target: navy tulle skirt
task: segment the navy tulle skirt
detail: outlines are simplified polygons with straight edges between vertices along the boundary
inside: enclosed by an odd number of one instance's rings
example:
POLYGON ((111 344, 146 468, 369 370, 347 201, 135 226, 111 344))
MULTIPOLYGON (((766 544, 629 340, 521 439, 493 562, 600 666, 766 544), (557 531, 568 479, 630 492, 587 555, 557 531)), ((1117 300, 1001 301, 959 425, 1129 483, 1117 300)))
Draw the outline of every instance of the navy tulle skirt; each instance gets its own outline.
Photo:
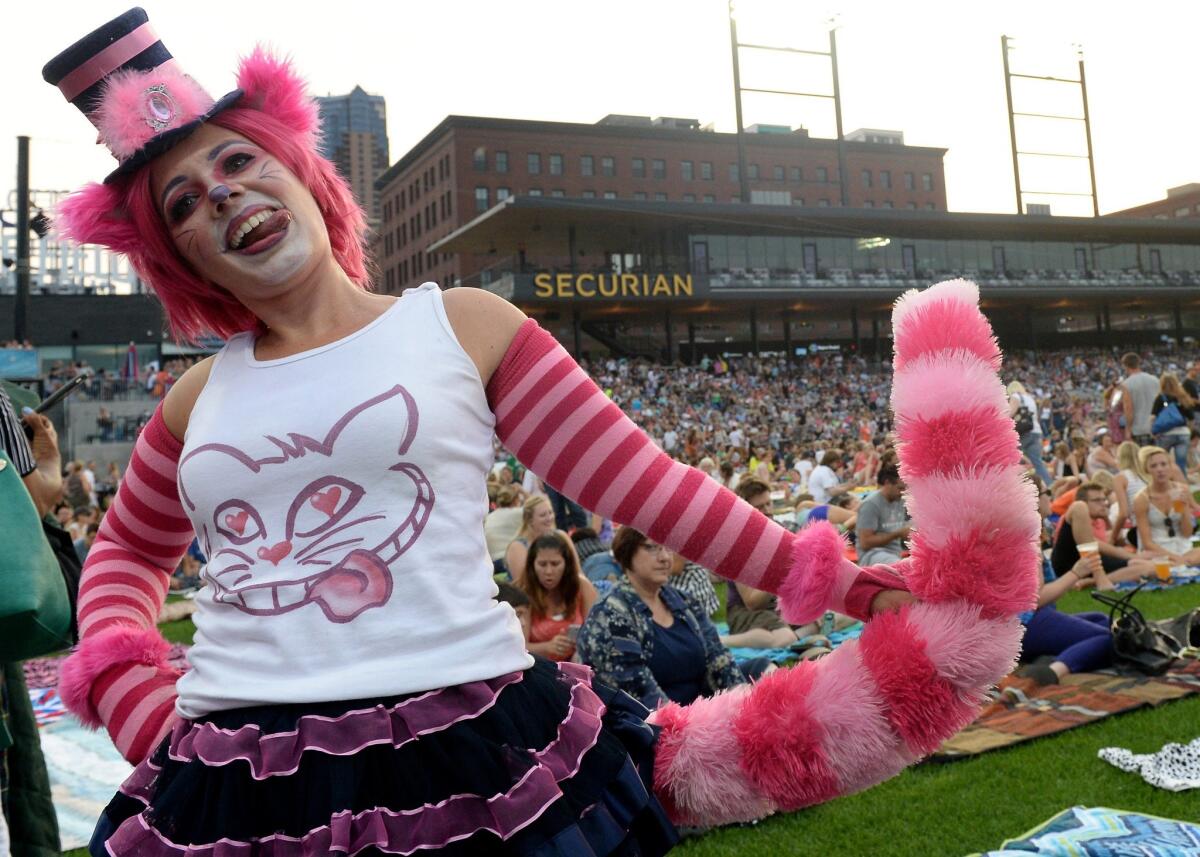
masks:
POLYGON ((89 849, 95 857, 299 857, 401 854, 518 855, 545 857, 664 854, 676 843, 677 835, 651 791, 655 729, 646 723, 647 710, 627 695, 592 681, 587 667, 538 659, 529 670, 421 694, 337 703, 255 707, 219 712, 195 721, 181 721, 150 758, 139 765, 104 811, 89 849))

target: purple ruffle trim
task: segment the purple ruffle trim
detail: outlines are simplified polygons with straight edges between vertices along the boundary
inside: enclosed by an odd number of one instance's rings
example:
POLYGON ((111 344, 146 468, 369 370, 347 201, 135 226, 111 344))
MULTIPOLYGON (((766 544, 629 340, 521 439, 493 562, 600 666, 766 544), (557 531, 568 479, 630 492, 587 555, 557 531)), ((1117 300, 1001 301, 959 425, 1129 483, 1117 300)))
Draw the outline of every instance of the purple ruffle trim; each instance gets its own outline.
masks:
MULTIPOLYGON (((108 853, 158 857, 311 857, 336 853, 351 856, 369 847, 403 855, 438 848, 487 830, 505 840, 534 821, 562 795, 557 783, 576 775, 586 754, 599 740, 605 706, 590 686, 590 668, 565 662, 559 665, 564 679, 571 684, 570 710, 559 726, 555 739, 542 750, 530 750, 534 764, 509 790, 490 797, 471 794, 455 795, 437 803, 400 811, 379 807, 353 814, 347 811, 333 815, 329 823, 296 838, 279 834, 243 841, 223 839, 211 844, 182 844, 173 842, 149 824, 145 812, 125 820, 107 841, 108 853)), ((139 765, 120 790, 140 800, 148 799, 157 770, 148 760, 139 765)), ((474 682, 459 689, 490 682, 474 682)), ((408 702, 432 698, 428 694, 408 702)))
POLYGON ((198 759, 208 766, 219 766, 243 759, 249 763, 252 777, 259 780, 294 773, 299 767, 302 754, 307 751, 342 756, 353 755, 368 746, 386 744, 398 748, 422 735, 443 730, 460 721, 477 717, 495 704, 501 691, 508 685, 521 681, 524 673, 517 671, 488 680, 472 682, 428 692, 390 707, 380 706, 349 711, 335 718, 317 715, 302 715, 294 730, 265 734, 253 723, 234 730, 221 729, 212 724, 181 720, 172 733, 168 755, 173 761, 186 762, 198 759))

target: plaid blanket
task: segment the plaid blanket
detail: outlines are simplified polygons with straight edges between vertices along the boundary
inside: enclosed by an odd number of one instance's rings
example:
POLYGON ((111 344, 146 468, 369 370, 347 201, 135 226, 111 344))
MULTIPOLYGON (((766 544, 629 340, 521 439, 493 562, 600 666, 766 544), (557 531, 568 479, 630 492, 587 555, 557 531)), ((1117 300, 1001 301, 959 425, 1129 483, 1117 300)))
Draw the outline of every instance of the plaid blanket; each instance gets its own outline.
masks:
MULTIPOLYGON (((756 649, 752 648, 734 647, 728 648, 731 654, 737 662, 765 657, 777 664, 783 664, 796 660, 803 650, 802 640, 795 648, 756 649)), ((864 626, 862 622, 857 622, 839 631, 834 631, 827 635, 832 648, 836 648, 843 643, 849 640, 858 638, 862 634, 864 626)), ((729 635, 728 625, 723 622, 714 623, 720 636, 729 635)))
POLYGON ((1139 677, 1094 673, 1069 674, 1060 685, 1039 686, 1033 680, 1010 675, 1001 681, 995 701, 985 707, 976 721, 945 742, 931 758, 935 761, 948 761, 1018 744, 1032 739, 1060 732, 1110 716, 1148 706, 1156 706, 1200 692, 1200 661, 1182 661, 1161 677, 1139 677))
POLYGON ((1049 857, 1127 857, 1132 854, 1141 857, 1200 857, 1200 826, 1187 822, 1100 807, 1092 808, 1077 806, 1063 812, 1018 839, 1005 842, 1000 849, 971 857, 1028 857, 1033 854, 1049 857))

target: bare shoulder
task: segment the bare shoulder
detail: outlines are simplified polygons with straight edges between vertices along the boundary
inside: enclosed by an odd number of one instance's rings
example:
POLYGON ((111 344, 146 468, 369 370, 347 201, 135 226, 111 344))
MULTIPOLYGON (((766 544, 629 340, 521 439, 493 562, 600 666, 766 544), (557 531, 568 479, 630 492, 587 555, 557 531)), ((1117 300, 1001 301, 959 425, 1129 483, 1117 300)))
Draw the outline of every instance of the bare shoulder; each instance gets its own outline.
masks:
POLYGON ((482 382, 486 385, 501 361, 514 336, 527 318, 521 310, 502 298, 483 289, 467 287, 461 287, 444 291, 443 300, 448 320, 459 342, 476 365, 482 382))
POLYGON ((172 386, 163 401, 163 417, 167 427, 176 438, 182 441, 186 432, 192 411, 198 398, 209 378, 216 354, 201 361, 186 371, 172 386))

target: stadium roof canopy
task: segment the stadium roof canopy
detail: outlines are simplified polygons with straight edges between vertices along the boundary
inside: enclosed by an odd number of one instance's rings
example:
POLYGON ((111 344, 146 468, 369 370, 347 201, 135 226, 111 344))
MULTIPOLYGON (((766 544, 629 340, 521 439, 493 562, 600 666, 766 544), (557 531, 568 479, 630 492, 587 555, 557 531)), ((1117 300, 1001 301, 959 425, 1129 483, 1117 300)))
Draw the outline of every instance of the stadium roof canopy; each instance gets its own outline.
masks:
POLYGON ((628 243, 667 233, 708 234, 791 235, 859 238, 877 236, 922 239, 949 239, 1059 241, 1098 244, 1200 244, 1200 230, 1193 221, 1103 217, 1097 218, 876 209, 759 205, 534 197, 521 195, 504 200, 429 247, 431 252, 508 253, 520 248, 532 253, 565 253, 572 242, 577 246, 617 250, 628 243))

